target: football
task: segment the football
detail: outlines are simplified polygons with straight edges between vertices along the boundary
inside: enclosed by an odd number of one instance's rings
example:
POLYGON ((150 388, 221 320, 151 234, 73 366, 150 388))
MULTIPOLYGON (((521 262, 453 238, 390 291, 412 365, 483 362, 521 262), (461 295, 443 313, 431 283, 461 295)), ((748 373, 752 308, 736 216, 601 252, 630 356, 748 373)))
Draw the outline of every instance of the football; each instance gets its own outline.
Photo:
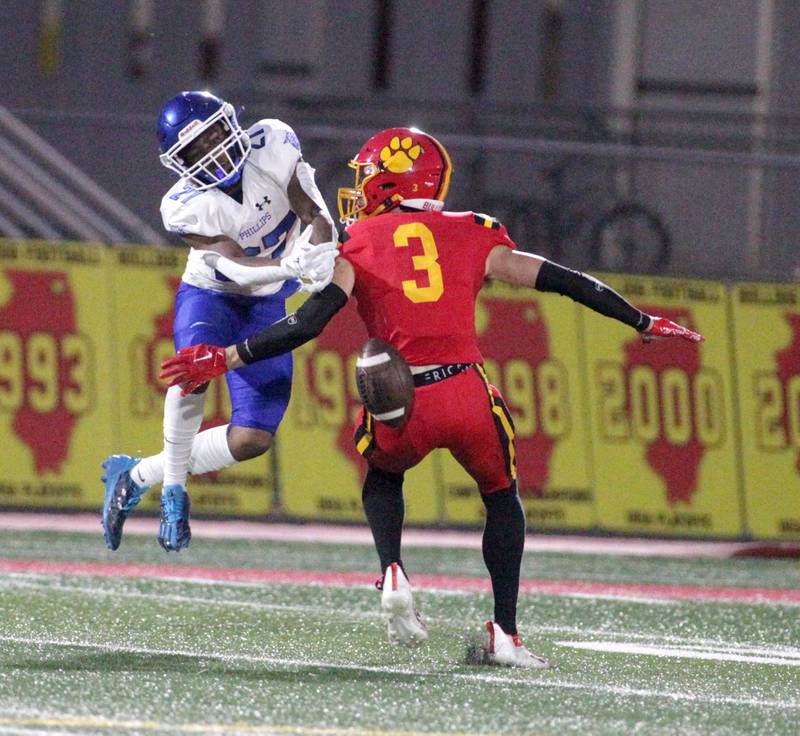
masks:
POLYGON ((404 358, 389 343, 373 337, 365 343, 356 362, 356 383, 360 397, 364 405, 375 419, 395 428, 400 427, 409 418, 414 398, 414 382, 410 369, 404 358))

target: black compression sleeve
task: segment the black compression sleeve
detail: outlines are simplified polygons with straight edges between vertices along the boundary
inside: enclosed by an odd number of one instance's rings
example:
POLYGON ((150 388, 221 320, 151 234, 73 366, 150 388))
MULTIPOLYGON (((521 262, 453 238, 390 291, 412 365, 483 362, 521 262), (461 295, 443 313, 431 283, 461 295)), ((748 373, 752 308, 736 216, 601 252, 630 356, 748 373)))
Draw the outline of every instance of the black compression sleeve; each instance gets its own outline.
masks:
POLYGON ((244 363, 248 364, 288 352, 316 337, 330 320, 347 302, 348 296, 340 287, 332 283, 319 292, 310 297, 298 310, 259 332, 254 336, 236 344, 237 353, 244 363))
POLYGON ((541 266, 534 286, 539 290, 558 293, 567 296, 576 301, 605 316, 615 319, 640 331, 647 329, 650 325, 650 318, 609 287, 596 279, 581 272, 569 269, 546 259, 541 266))

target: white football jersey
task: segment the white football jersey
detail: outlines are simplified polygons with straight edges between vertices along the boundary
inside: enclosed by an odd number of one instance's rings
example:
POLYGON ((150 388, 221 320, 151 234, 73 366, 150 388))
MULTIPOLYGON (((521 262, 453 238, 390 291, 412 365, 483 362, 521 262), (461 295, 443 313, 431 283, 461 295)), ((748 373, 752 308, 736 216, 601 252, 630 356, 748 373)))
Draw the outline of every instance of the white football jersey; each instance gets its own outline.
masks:
MULTIPOLYGON (((181 234, 192 234, 211 237, 225 235, 238 243, 244 256, 280 258, 291 251, 302 225, 298 217, 291 211, 287 191, 289 182, 301 155, 299 142, 291 127, 276 119, 263 119, 248 129, 252 147, 242 170, 242 203, 214 187, 199 192, 182 178, 162 197, 161 212, 164 226, 169 231, 181 234)), ((182 278, 184 282, 205 289, 254 296, 265 296, 279 291, 284 282, 254 287, 239 286, 206 265, 197 249, 191 248, 182 278)))

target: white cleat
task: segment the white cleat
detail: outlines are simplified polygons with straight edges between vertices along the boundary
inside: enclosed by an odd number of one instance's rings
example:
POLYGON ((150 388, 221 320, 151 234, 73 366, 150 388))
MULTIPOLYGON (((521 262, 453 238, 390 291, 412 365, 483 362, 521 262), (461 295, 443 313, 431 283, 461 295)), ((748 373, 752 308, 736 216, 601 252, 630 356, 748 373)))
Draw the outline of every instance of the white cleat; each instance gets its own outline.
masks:
POLYGON ((524 647, 518 635, 507 635, 500 626, 492 621, 487 621, 485 625, 486 632, 485 636, 484 649, 485 660, 492 664, 516 667, 535 668, 546 668, 550 666, 548 661, 542 657, 534 654, 524 647))
POLYGON ((415 646, 425 641, 428 637, 427 628, 419 613, 414 607, 411 587, 401 567, 397 563, 393 563, 386 568, 382 584, 381 612, 388 623, 388 638, 391 645, 415 646))

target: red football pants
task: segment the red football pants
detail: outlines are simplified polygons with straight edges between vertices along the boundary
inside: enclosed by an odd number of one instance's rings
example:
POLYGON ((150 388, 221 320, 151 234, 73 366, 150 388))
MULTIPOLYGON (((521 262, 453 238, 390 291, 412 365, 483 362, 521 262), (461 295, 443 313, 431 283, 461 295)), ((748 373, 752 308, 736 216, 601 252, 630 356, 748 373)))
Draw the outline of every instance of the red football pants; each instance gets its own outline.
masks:
POLYGON ((476 482, 482 494, 509 488, 517 476, 516 471, 513 422, 498 389, 489 383, 481 366, 475 366, 461 373, 434 384, 416 388, 414 402, 410 417, 401 428, 396 429, 376 420, 362 408, 354 439, 358 450, 371 465, 389 472, 401 473, 416 465, 435 448, 446 448, 476 482))

